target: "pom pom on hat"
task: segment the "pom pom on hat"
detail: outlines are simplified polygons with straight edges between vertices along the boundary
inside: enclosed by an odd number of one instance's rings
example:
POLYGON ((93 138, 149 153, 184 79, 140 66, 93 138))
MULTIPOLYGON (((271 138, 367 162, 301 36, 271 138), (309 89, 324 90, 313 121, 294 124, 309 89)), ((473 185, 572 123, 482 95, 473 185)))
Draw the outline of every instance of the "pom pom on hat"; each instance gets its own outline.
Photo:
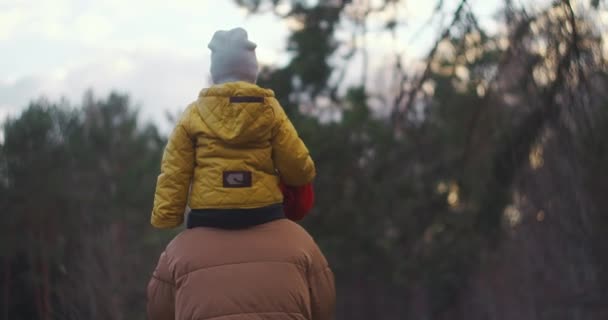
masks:
POLYGON ((215 32, 208 46, 211 51, 211 65, 210 70, 214 84, 237 81, 244 81, 252 83, 256 83, 258 72, 258 65, 255 50, 258 45, 248 40, 248 36, 246 30, 240 28, 237 28, 226 31, 222 30, 215 32))

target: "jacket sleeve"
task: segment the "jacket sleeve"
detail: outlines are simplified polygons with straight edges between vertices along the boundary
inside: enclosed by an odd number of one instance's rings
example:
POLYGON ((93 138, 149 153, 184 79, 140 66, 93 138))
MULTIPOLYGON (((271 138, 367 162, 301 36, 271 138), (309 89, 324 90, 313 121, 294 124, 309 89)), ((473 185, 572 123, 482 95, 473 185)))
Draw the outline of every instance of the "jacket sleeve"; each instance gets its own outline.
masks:
POLYGON ((170 272, 166 254, 164 252, 160 257, 158 264, 149 282, 147 289, 147 314, 149 320, 174 320, 175 314, 175 286, 170 272))
POLYGON ((311 310, 312 320, 329 320, 334 319, 336 299, 334 276, 325 258, 319 250, 316 255, 317 256, 313 262, 313 267, 309 274, 309 286, 311 301, 311 310))
POLYGON ((289 186, 301 186, 311 182, 316 175, 316 171, 314 163, 304 142, 300 139, 296 130, 281 106, 277 102, 274 108, 277 120, 277 124, 273 133, 272 144, 272 155, 274 164, 280 175, 282 182, 289 186))
POLYGON ((151 223, 154 227, 161 228, 174 228, 179 226, 183 223, 191 181, 193 174, 195 159, 195 153, 193 141, 189 135, 187 122, 189 118, 187 112, 175 128, 170 137, 162 158, 160 175, 158 176, 154 201, 154 205, 151 217, 151 223))

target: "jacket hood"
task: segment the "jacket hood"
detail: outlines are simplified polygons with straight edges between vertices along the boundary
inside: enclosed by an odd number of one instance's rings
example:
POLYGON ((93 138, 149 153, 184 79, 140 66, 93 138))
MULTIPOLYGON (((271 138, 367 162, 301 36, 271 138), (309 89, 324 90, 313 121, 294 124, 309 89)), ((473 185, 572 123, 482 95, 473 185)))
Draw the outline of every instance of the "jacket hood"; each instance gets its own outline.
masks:
POLYGON ((200 92, 196 107, 202 120, 216 137, 229 144, 240 144, 264 139, 272 129, 275 116, 269 100, 274 98, 274 92, 251 83, 239 81, 215 85, 200 92), (263 102, 231 102, 231 97, 254 97, 263 98, 263 102))

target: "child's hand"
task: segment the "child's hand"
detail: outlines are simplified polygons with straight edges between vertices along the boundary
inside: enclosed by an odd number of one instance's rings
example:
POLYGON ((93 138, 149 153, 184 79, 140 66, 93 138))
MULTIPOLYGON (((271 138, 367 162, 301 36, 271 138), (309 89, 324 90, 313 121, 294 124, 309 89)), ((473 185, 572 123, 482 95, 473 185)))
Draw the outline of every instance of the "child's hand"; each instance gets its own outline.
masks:
POLYGON ((304 218, 312 208, 314 204, 314 191, 311 182, 303 186, 296 187, 292 186, 288 186, 281 182, 280 187, 284 197, 284 202, 283 202, 285 214, 291 220, 298 221, 304 218))

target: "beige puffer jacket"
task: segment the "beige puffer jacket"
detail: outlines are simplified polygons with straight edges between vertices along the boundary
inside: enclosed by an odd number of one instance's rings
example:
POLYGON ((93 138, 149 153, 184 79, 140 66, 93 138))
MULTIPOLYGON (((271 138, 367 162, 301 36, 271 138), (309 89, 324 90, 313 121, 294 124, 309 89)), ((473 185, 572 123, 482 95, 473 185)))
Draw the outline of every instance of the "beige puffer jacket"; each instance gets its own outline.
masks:
POLYGON ((227 230, 207 228, 196 228, 185 230, 174 239, 162 254, 148 286, 148 316, 150 320, 170 320, 212 319, 217 320, 263 319, 326 320, 333 319, 335 303, 335 291, 333 274, 325 258, 309 234, 297 224, 285 219, 281 219, 242 230, 227 230))

